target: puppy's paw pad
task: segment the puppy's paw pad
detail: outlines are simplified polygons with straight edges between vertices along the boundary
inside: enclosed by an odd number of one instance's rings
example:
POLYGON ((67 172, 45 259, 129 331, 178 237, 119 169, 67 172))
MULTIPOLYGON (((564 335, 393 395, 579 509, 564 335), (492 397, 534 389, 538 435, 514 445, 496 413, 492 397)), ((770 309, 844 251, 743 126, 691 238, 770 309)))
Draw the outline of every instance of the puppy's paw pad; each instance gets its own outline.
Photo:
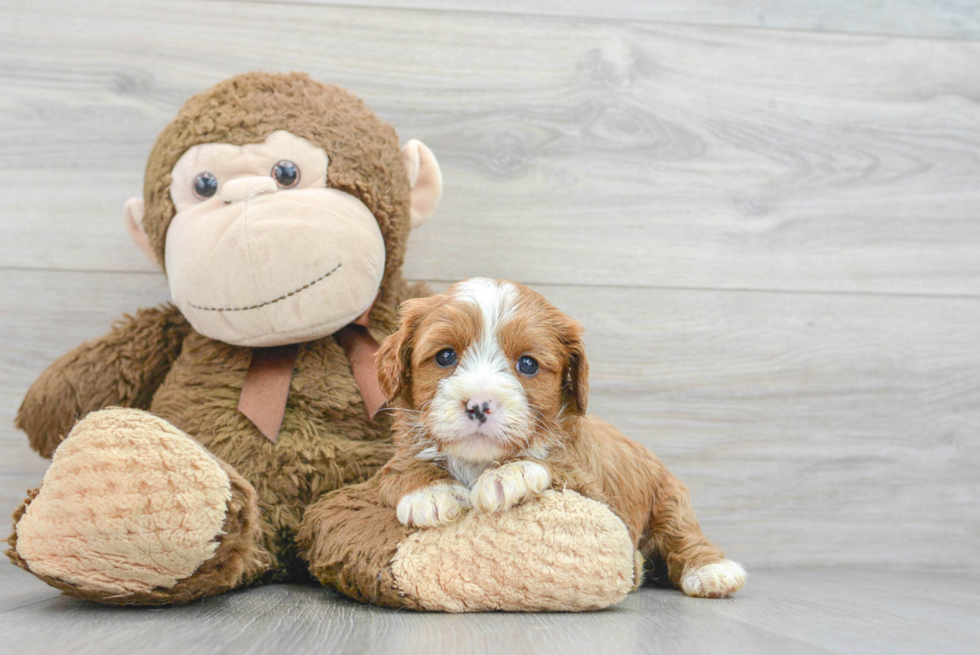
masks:
POLYGON ((685 575, 682 581, 682 588, 685 594, 691 596, 709 598, 719 598, 724 597, 741 589, 744 584, 747 575, 743 567, 737 563, 727 559, 705 565, 691 571, 685 575))
POLYGON ((517 461, 484 472, 474 484, 471 496, 472 506, 480 511, 489 512, 504 511, 533 495, 539 494, 550 485, 551 480, 549 470, 535 462, 517 461))
POLYGON ((409 493, 400 500, 396 510, 397 518, 403 525, 419 527, 435 527, 453 522, 460 518, 464 510, 470 506, 468 491, 465 487, 457 484, 438 484, 409 493))

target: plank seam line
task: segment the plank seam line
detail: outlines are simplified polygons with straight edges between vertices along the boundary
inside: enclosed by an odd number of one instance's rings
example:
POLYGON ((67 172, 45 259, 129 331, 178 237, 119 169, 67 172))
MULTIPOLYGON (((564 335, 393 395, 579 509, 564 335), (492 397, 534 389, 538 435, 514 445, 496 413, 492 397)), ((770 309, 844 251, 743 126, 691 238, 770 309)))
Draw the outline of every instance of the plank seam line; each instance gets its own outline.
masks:
POLYGON ((760 32, 818 35, 838 37, 853 37, 863 39, 896 39, 918 41, 970 43, 980 42, 980 37, 956 36, 934 36, 899 34, 891 32, 877 32, 829 30, 818 30, 784 27, 773 27, 719 23, 701 23, 686 21, 672 21, 648 19, 610 18, 580 14, 567 15, 544 13, 530 13, 452 8, 446 9, 430 7, 400 7, 388 5, 362 5, 335 3, 304 2, 300 0, 207 0, 207 2, 305 7, 314 7, 368 11, 377 10, 440 14, 479 15, 513 17, 518 19, 537 18, 549 20, 574 20, 623 25, 627 27, 632 25, 673 26, 727 30, 744 30, 760 32))
POLYGON ((6 610, 0 611, 0 614, 4 614, 15 611, 19 610, 43 603, 58 599, 62 597, 60 593, 40 600, 27 603, 23 605, 19 605, 15 607, 7 608, 6 610))
MULTIPOLYGON (((749 293, 830 296, 846 296, 892 298, 913 298, 947 300, 980 300, 980 293, 972 294, 897 292, 827 290, 807 289, 774 289, 758 288, 702 287, 675 285, 637 285, 589 284, 546 282, 530 280, 518 280, 524 284, 534 287, 563 287, 589 289, 645 290, 670 291, 749 293)), ((0 271, 38 273, 70 273, 108 275, 124 275, 163 276, 161 271, 129 270, 118 270, 0 266, 0 271)), ((422 282, 447 285, 460 281, 429 278, 405 278, 410 282, 422 282)))
MULTIPOLYGON (((913 292, 837 291, 806 289, 776 289, 754 288, 698 287, 671 285, 625 285, 603 284, 580 284, 530 281, 520 280, 523 284, 534 287, 564 287, 590 289, 610 289, 629 290, 638 289, 666 291, 715 292, 805 295, 841 296, 860 296, 893 298, 916 298, 954 300, 980 300, 980 294, 917 293, 913 292)), ((413 281, 419 281, 438 284, 453 284, 458 280, 442 280, 427 278, 413 281)))

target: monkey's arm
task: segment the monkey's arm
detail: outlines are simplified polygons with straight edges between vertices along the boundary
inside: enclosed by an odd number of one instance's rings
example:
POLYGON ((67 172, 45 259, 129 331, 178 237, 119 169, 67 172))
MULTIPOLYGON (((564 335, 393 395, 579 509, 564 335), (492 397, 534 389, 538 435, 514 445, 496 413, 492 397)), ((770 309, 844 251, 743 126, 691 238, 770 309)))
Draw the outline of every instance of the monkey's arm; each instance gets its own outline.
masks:
POLYGON ((15 425, 28 434, 31 447, 45 457, 50 457, 76 421, 89 412, 111 406, 147 409, 154 394, 180 352, 182 343, 191 328, 175 306, 167 304, 159 307, 141 310, 133 316, 124 316, 106 336, 86 343, 61 357, 44 372, 30 388, 18 412, 15 425))

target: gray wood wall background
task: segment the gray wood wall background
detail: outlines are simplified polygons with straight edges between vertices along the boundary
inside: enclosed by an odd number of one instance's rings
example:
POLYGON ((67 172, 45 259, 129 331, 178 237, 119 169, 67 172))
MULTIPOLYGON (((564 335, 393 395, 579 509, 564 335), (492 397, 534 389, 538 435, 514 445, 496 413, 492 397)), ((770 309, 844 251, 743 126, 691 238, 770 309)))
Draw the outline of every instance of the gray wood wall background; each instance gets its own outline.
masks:
POLYGON ((187 97, 233 74, 255 69, 300 70, 357 92, 406 139, 420 138, 437 152, 447 191, 439 214, 413 236, 405 272, 438 288, 473 275, 493 275, 531 284, 587 326, 595 411, 656 451, 689 485, 706 531, 751 567, 851 564, 976 568, 980 518, 980 4, 966 0, 796 0, 699 0, 665 3, 516 0, 266 1, 0 2, 0 500, 6 515, 47 468, 12 427, 13 414, 30 383, 57 355, 105 331, 114 316, 167 299, 167 285, 129 242, 120 219, 124 200, 140 193, 144 161, 157 134, 187 97))

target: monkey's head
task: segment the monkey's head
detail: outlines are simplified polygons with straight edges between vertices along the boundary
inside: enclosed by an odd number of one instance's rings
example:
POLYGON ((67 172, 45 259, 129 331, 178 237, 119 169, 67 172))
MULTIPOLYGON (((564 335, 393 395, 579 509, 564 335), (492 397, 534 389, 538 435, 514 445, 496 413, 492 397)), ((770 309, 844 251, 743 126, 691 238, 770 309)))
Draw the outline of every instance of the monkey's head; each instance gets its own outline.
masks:
POLYGON ((412 140, 400 149, 394 128, 376 117, 359 98, 340 88, 315 82, 304 74, 247 73, 224 82, 190 99, 158 138, 147 164, 143 199, 132 198, 124 209, 128 227, 137 245, 166 271, 173 300, 198 333, 236 346, 271 346, 316 339, 332 334, 364 313, 399 278, 408 232, 434 212, 441 194, 441 175, 435 158, 424 144, 412 140))

